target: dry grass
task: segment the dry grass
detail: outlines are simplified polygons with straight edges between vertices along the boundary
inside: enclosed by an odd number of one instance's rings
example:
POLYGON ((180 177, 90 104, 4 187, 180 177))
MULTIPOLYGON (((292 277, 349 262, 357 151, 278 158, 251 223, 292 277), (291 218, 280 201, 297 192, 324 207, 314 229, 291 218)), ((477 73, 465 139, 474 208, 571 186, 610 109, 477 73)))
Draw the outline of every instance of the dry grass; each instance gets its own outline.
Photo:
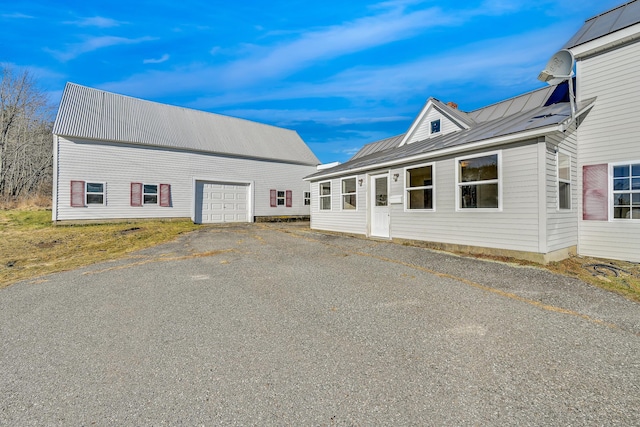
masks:
POLYGON ((549 264, 547 268, 553 272, 577 278, 583 281, 613 292, 623 295, 633 301, 640 302, 640 264, 622 261, 601 259, 578 256, 574 256, 563 261, 549 264))
POLYGON ((103 261, 117 259, 131 252, 173 240, 180 234, 199 228, 189 221, 164 222, 160 221, 145 221, 111 224, 62 226, 53 226, 51 220, 51 211, 32 208, 28 209, 0 210, 0 289, 21 280, 29 279, 48 274, 72 269, 103 261))

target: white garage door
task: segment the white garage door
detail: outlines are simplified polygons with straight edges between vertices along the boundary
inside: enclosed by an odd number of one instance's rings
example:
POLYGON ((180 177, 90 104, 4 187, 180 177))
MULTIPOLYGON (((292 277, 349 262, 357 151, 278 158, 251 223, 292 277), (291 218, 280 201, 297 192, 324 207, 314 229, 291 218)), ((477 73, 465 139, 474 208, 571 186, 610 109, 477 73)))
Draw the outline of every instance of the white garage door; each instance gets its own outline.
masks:
POLYGON ((197 199, 199 203, 196 207, 196 211, 197 215, 196 222, 205 223, 249 222, 248 185, 210 182, 200 182, 197 187, 197 199))

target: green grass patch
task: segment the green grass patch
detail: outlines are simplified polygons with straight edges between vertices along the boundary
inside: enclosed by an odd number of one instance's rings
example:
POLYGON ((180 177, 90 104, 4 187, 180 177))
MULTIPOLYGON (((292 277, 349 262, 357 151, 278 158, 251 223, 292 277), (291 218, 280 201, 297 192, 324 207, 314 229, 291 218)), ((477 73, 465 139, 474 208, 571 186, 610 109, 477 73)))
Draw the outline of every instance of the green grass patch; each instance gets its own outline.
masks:
POLYGON ((0 289, 21 280, 30 279, 44 275, 73 269, 100 262, 121 258, 129 253, 173 240, 182 233, 195 230, 200 227, 187 220, 173 221, 147 220, 105 224, 75 225, 53 225, 50 210, 0 210, 0 289))

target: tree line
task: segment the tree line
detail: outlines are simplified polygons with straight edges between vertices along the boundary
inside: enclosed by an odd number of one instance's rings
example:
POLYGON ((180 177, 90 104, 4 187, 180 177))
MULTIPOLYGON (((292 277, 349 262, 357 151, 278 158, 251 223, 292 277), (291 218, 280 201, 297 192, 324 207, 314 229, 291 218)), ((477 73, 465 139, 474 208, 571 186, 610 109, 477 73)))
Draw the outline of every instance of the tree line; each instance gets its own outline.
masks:
POLYGON ((40 89, 34 77, 26 70, 17 70, 13 67, 0 65, 0 70, 2 79, 0 83, 0 204, 7 205, 29 199, 51 197, 53 154, 52 132, 53 124, 53 108, 50 104, 44 91, 40 89))

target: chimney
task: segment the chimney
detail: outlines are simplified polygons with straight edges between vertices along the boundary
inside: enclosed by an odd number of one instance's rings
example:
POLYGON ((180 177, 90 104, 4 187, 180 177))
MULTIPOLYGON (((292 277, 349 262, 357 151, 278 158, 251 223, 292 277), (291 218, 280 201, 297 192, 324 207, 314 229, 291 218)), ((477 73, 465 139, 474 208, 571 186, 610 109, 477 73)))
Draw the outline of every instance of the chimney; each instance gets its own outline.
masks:
POLYGON ((450 101, 445 104, 452 108, 457 110, 458 108, 458 104, 457 104, 453 102, 450 101))

